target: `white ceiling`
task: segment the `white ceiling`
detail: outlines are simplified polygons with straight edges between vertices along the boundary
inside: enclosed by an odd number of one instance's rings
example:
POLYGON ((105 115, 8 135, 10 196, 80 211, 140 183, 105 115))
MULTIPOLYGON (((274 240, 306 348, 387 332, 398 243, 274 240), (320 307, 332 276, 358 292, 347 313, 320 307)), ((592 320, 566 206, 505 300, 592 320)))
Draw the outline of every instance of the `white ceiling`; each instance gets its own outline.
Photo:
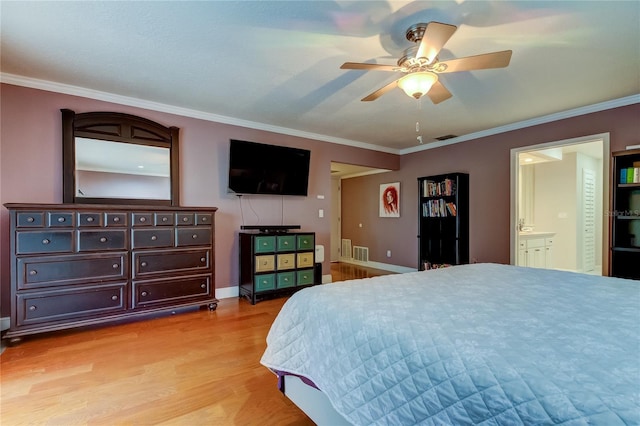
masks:
POLYGON ((636 1, 440 1, 265 1, 72 2, 0 1, 1 31, 1 77, 4 82, 105 98, 118 102, 139 105, 229 123, 402 153, 422 148, 416 140, 420 135, 425 145, 446 134, 462 137, 602 103, 637 102, 640 91, 640 2, 636 1), (407 27, 432 20, 459 26, 438 57, 443 60, 508 49, 514 50, 509 68, 442 74, 440 79, 454 97, 434 106, 427 97, 417 102, 396 88, 373 102, 360 102, 363 97, 400 76, 390 72, 341 70, 340 65, 346 61, 394 64, 411 43, 404 38, 407 27))

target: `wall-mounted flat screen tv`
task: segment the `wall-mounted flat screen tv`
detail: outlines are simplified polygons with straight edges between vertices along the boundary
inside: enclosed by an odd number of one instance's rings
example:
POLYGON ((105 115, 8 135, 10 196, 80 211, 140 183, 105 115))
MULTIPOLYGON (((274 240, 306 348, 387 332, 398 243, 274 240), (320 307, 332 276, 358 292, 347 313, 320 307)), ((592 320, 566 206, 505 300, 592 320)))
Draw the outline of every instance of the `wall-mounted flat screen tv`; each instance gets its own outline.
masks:
POLYGON ((230 139, 230 155, 228 181, 228 191, 239 194, 266 194, 307 196, 310 160, 310 150, 230 139))

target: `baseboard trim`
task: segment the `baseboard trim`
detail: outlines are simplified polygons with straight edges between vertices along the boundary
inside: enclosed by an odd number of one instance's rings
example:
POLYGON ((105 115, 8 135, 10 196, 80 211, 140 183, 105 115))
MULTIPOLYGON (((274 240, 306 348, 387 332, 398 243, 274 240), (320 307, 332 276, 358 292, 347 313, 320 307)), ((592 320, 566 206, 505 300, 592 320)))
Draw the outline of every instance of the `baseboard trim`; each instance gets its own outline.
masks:
POLYGON ((340 258, 340 262, 353 264, 362 266, 384 270, 392 272, 401 273, 413 272, 417 271, 417 268, 412 268, 403 266, 384 263, 371 261, 365 262, 354 260, 350 258, 340 258))
POLYGON ((0 319, 0 331, 2 331, 6 330, 10 328, 10 317, 3 317, 1 318, 0 319))
POLYGON ((216 288, 215 291, 215 297, 218 299, 235 298, 239 297, 239 286, 231 286, 233 287, 216 288))

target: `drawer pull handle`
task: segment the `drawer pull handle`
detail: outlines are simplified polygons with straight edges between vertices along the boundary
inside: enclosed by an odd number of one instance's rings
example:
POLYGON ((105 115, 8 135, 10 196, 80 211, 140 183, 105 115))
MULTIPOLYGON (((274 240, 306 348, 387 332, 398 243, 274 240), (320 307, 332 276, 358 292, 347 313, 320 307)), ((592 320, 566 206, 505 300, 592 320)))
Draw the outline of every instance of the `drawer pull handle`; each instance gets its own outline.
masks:
POLYGON ((114 217, 113 219, 113 223, 114 222, 116 223, 120 221, 120 218, 118 217, 114 217))
POLYGON ((193 234, 192 237, 192 239, 197 239, 198 237, 198 235, 197 234, 193 234))
POLYGON ((30 305, 32 306, 29 306, 29 311, 36 311, 37 309, 38 308, 34 305, 30 305))
POLYGON ((142 217, 138 220, 141 222, 146 222, 146 218, 144 217, 142 217))
POLYGON ((187 222, 189 220, 188 217, 183 217, 182 220, 183 222, 187 222))
POLYGON ((200 287, 204 289, 206 288, 206 283, 202 283, 200 287))
POLYGON ((166 217, 162 217, 162 222, 167 222, 168 218, 166 217))
POLYGON ((113 269, 115 269, 119 268, 119 264, 115 263, 112 265, 113 269))
POLYGON ((65 218, 63 217, 58 217, 57 221, 60 223, 65 222, 65 218))
POLYGON ((106 242, 107 242, 107 238, 106 237, 102 237, 98 240, 103 243, 106 242))
POLYGON ((141 262, 141 266, 144 267, 148 266, 147 265, 147 262, 143 262, 145 261, 141 262))
POLYGON ((27 222, 32 223, 35 221, 34 217, 28 217, 27 220, 27 222))
POLYGON ((157 236, 153 235, 152 237, 151 235, 151 240, 153 241, 157 240, 157 236))
POLYGON ((207 222, 207 218, 206 217, 202 217, 204 218, 201 218, 202 223, 203 222, 207 222))
POLYGON ((28 273, 33 276, 36 275, 37 275, 37 271, 36 270, 32 270, 28 273))
POLYGON ((207 258, 203 257, 199 260, 203 263, 207 260, 205 259, 207 258))
POLYGON ((141 291, 141 296, 143 296, 143 297, 148 295, 149 294, 145 291, 143 291, 142 293, 141 291))
POLYGON ((110 298, 114 301, 118 300, 118 296, 116 295, 114 295, 110 298))
POLYGON ((50 243, 51 241, 48 239, 43 239, 42 242, 42 244, 46 245, 50 243))
POLYGON ((87 220, 87 222, 91 222, 90 223, 94 221, 94 218, 92 217, 88 217, 87 220))

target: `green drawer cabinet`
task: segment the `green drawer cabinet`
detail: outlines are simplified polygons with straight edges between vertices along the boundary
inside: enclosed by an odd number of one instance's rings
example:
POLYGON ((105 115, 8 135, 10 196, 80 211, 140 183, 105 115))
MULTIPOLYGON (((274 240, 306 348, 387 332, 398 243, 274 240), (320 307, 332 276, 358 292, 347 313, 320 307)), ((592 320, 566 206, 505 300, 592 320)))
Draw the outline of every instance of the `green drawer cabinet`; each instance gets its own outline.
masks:
POLYGON ((253 304, 263 298, 287 295, 302 288, 316 284, 314 271, 315 263, 315 234, 307 232, 241 232, 239 236, 240 242, 240 297, 245 297, 253 304))

